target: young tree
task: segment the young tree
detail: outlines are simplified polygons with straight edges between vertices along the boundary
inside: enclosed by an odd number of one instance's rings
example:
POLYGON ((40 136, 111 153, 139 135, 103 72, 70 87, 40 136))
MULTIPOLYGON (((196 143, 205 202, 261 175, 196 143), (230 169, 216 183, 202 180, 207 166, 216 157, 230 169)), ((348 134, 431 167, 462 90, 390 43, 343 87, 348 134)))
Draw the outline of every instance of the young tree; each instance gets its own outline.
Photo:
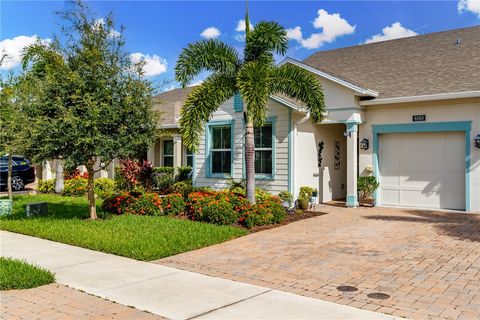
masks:
POLYGON ((285 29, 276 22, 259 22, 251 31, 247 11, 245 18, 246 30, 246 44, 242 58, 233 47, 218 40, 205 40, 190 44, 180 54, 176 67, 176 78, 184 87, 188 84, 200 73, 205 70, 211 72, 210 76, 199 86, 191 91, 182 109, 180 123, 180 129, 184 137, 184 144, 196 151, 205 124, 222 103, 237 93, 241 95, 246 106, 245 115, 246 122, 245 143, 245 152, 247 191, 247 198, 253 203, 255 202, 254 131, 254 126, 261 126, 265 123, 268 112, 268 104, 269 96, 273 94, 282 94, 298 100, 304 103, 311 114, 312 121, 320 121, 325 110, 323 92, 320 84, 313 74, 295 66, 287 64, 277 67, 274 62, 273 53, 284 55, 289 47, 285 29))
POLYGON ((84 165, 88 173, 88 190, 89 210, 91 219, 97 219, 94 190, 94 175, 96 171, 104 169, 116 158, 125 158, 138 154, 140 150, 145 150, 154 142, 158 119, 152 108, 152 85, 143 76, 142 63, 133 64, 124 48, 124 40, 121 33, 117 32, 111 15, 104 19, 97 19, 83 3, 76 1, 72 10, 61 13, 66 23, 62 29, 63 41, 56 39, 50 43, 36 43, 26 48, 23 58, 24 67, 28 70, 27 79, 39 87, 38 100, 40 104, 32 105, 28 113, 32 120, 31 138, 28 150, 38 162, 50 159, 60 159, 70 166, 84 165), (95 164, 99 160, 100 168, 96 169, 95 164))
MULTIPOLYGON (((11 74, 6 80, 0 78, 0 156, 8 155, 8 163, 7 184, 9 199, 13 200, 12 179, 12 155, 23 153, 28 134, 25 128, 28 124, 23 108, 25 101, 32 89, 27 84, 20 81, 22 75, 15 76, 11 74)), ((16 179, 20 179, 18 176, 16 179)))

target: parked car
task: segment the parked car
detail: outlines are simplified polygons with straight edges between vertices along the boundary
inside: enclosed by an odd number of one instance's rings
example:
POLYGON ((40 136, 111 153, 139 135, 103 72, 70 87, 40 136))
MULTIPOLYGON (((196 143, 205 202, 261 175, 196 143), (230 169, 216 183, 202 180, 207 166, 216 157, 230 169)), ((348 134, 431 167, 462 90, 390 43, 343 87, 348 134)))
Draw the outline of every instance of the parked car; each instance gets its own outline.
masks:
MULTIPOLYGON (((35 170, 30 161, 25 158, 21 156, 12 156, 12 190, 17 191, 23 190, 26 184, 31 183, 35 181, 35 170)), ((0 157, 0 189, 7 189, 8 167, 8 156, 0 157)))

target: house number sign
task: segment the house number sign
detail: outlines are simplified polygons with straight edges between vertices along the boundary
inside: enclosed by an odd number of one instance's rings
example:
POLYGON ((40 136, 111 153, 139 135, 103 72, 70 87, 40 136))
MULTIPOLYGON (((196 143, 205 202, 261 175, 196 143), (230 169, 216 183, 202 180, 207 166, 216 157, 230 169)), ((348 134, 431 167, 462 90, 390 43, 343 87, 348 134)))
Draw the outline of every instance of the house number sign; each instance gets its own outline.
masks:
POLYGON ((413 115, 412 117, 412 121, 415 122, 422 121, 426 121, 426 115, 413 115))

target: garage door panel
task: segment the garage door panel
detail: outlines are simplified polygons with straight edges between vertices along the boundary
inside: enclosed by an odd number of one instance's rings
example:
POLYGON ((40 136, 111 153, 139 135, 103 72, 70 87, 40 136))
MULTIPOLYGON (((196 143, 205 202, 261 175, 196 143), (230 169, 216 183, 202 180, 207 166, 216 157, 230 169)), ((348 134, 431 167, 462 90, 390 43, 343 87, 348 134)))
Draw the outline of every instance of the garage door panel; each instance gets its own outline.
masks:
POLYGON ((465 154, 452 154, 448 153, 446 154, 445 155, 445 169, 444 167, 445 172, 452 173, 465 173, 465 154))
POLYGON ((385 158, 384 164, 381 168, 380 171, 382 176, 395 176, 399 175, 400 171, 400 158, 398 155, 386 154, 384 160, 385 158))
POLYGON ((400 200, 399 202, 400 196, 400 191, 397 189, 389 189, 388 187, 384 187, 386 188, 383 188, 382 197, 382 204, 395 206, 396 205, 400 205, 400 200))
POLYGON ((446 197, 445 203, 443 207, 446 209, 465 209, 465 194, 462 192, 458 192, 456 193, 452 192, 448 192, 445 197, 446 197))
POLYGON ((400 167, 401 173, 418 172, 423 172, 425 171, 430 172, 439 172, 443 170, 444 164, 442 160, 443 159, 439 159, 440 154, 404 154, 400 163, 400 167))
POLYGON ((434 173, 431 174, 427 173, 422 173, 409 176, 401 176, 400 181, 401 181, 400 185, 405 188, 416 188, 414 189, 422 191, 427 189, 438 190, 443 186, 445 180, 443 178, 439 178, 439 175, 434 173))
POLYGON ((398 176, 392 176, 394 175, 388 176, 383 176, 382 174, 382 178, 383 186, 387 187, 390 186, 396 186, 396 187, 400 186, 400 181, 401 177, 397 175, 398 176))
POLYGON ((465 189, 465 180, 464 173, 461 174, 463 175, 446 173, 445 176, 445 181, 444 188, 446 192, 456 192, 463 193, 465 189))
POLYGON ((440 132, 436 133, 419 133, 381 134, 379 138, 379 162, 380 184, 379 192, 380 198, 380 204, 389 205, 453 209, 465 209, 465 134, 461 132, 440 132))
POLYGON ((447 134, 445 137, 445 152, 454 154, 465 155, 465 138, 464 134, 457 133, 455 134, 447 134))
POLYGON ((440 192, 436 191, 424 192, 425 191, 420 192, 412 190, 403 190, 401 194, 401 204, 407 206, 414 206, 425 207, 440 208, 440 192))
POLYGON ((425 136, 420 139, 414 135, 405 134, 401 135, 403 142, 402 147, 402 151, 406 152, 410 152, 420 154, 441 153, 444 149, 444 145, 445 141, 437 141, 440 140, 433 136, 425 136))

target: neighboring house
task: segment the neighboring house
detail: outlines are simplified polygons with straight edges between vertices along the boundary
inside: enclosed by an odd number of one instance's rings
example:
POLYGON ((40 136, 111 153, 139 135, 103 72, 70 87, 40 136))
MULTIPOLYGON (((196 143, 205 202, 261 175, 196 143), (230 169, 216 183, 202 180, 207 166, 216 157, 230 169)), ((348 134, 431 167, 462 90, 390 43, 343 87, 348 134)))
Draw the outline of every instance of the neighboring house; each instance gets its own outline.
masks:
MULTIPOLYGON (((323 87, 328 115, 321 123, 313 124, 301 104, 281 96, 271 96, 270 111, 267 125, 255 131, 257 185, 275 193, 287 190, 298 196, 300 186, 311 186, 319 189, 320 202, 326 202, 335 199, 345 199, 348 207, 357 207, 357 175, 374 175, 380 180, 380 186, 375 195, 377 205, 435 208, 480 211, 480 149, 475 147, 474 139, 480 132, 480 26, 314 53, 302 62, 287 58, 281 64, 290 63, 316 74, 323 87), (360 149, 361 142, 368 141, 368 148, 360 149)), ((227 188, 229 177, 239 180, 245 177, 243 104, 239 96, 226 101, 205 126, 205 135, 196 154, 192 155, 182 144, 178 129, 178 121, 182 104, 191 88, 171 90, 158 96, 162 103, 158 106, 166 114, 162 125, 170 136, 162 138, 148 153, 148 158, 156 165, 192 165, 194 169, 194 185, 227 188)))

